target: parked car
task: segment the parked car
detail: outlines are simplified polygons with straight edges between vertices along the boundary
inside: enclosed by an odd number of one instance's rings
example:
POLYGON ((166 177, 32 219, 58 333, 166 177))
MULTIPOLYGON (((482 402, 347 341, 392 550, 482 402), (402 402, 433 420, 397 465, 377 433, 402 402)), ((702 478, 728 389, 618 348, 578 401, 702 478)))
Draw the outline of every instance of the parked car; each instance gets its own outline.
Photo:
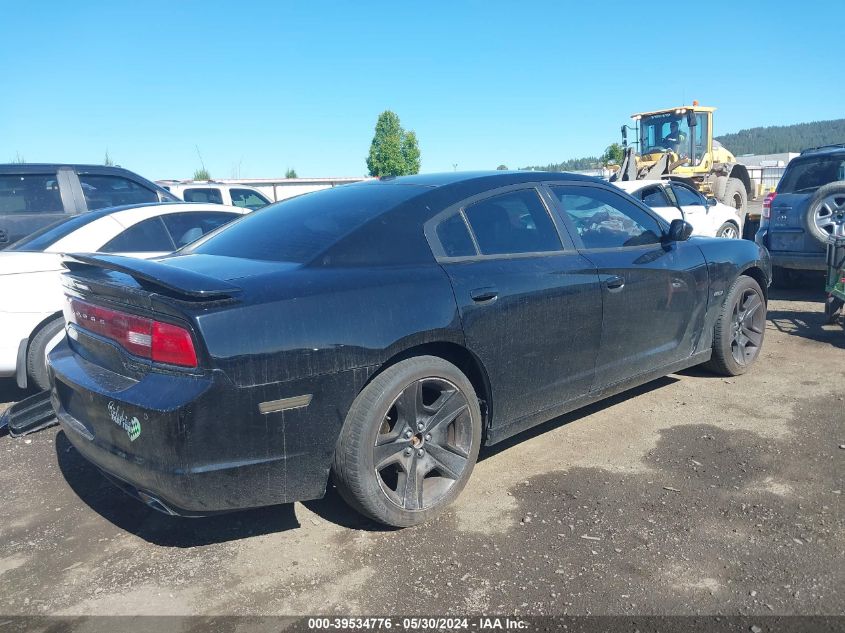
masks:
POLYGON ((62 254, 68 252, 91 252, 118 253, 144 258, 166 254, 198 238, 213 229, 243 215, 248 210, 223 206, 176 203, 154 203, 109 208, 78 215, 59 221, 15 243, 0 253, 0 372, 0 376, 15 376, 21 389, 33 382, 40 389, 48 389, 45 357, 50 341, 63 329, 62 254))
POLYGON ((198 182, 166 182, 161 185, 168 189, 171 193, 188 202, 211 203, 222 204, 247 208, 251 210, 256 210, 270 204, 270 200, 256 188, 244 185, 235 185, 205 181, 198 182))
POLYGON ((761 226, 754 239, 770 251, 776 282, 788 284, 794 281, 798 270, 826 270, 825 256, 827 240, 845 225, 845 144, 805 150, 788 164, 774 194, 765 198, 761 226))
POLYGON ((742 221, 736 209, 717 201, 715 197, 706 198, 698 191, 684 183, 668 180, 637 180, 612 183, 650 207, 666 220, 670 222, 681 217, 693 225, 693 235, 730 238, 739 238, 742 234, 742 221))
POLYGON ((151 262, 106 255, 74 255, 65 262, 67 337, 49 353, 53 406, 71 443, 123 489, 165 513, 195 515, 322 497, 331 473, 344 498, 371 518, 397 527, 418 524, 434 516, 456 498, 469 477, 482 442, 490 445, 556 416, 672 372, 703 363, 725 376, 744 373, 757 357, 763 341, 770 267, 766 250, 749 241, 690 237, 692 226, 679 218, 671 223, 603 180, 570 174, 533 172, 487 172, 390 178, 325 190, 270 205, 168 257, 151 262))
POLYGON ((37 164, 0 164, 0 250, 43 227, 65 218, 97 209, 121 205, 173 201, 179 200, 159 186, 126 169, 99 165, 37 164))

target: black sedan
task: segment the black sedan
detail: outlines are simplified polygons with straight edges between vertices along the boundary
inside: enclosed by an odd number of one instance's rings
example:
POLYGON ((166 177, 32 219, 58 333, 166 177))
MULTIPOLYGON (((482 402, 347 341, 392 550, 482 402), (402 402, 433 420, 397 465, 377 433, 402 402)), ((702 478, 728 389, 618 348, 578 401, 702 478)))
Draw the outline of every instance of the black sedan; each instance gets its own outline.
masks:
POLYGON ((348 503, 374 519, 395 526, 408 526, 428 520, 454 500, 468 481, 482 443, 493 444, 550 418, 662 376, 701 363, 724 375, 742 374, 756 360, 763 342, 770 266, 767 250, 747 241, 690 237, 691 226, 680 219, 668 224, 645 206, 602 180, 560 173, 503 172, 415 176, 348 185, 284 201, 247 216, 164 259, 144 261, 104 255, 75 255, 65 263, 67 338, 49 355, 53 405, 72 445, 124 490, 163 512, 192 516, 322 497, 331 476, 348 503))

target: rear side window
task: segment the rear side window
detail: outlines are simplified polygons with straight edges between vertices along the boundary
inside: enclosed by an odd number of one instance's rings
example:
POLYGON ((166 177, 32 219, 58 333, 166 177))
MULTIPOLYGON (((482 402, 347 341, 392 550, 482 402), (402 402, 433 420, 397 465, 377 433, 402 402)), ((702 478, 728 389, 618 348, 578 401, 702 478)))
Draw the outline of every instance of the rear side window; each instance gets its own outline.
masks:
POLYGON ((640 195, 642 201, 647 205, 651 207, 661 207, 672 206, 672 204, 661 187, 654 186, 643 190, 640 195))
POLYGON ((222 194, 219 188, 192 188, 190 189, 185 189, 183 193, 184 200, 187 202, 204 203, 219 204, 223 204, 222 194))
POLYGON ((101 252, 111 253, 154 252, 169 252, 174 250, 174 244, 160 217, 155 217, 139 222, 118 235, 101 248, 101 252))
POLYGON ((476 250, 462 215, 457 213, 439 223, 436 230, 437 238, 441 245, 446 256, 451 257, 472 256, 476 255, 476 250))
POLYGON ((18 175, 0 175, 0 214, 64 213, 64 209, 62 203, 56 174, 20 174, 18 175))
POLYGON ((357 250, 361 258, 377 260, 379 251, 407 248, 403 243, 396 244, 397 239, 395 230, 380 231, 377 225, 368 235, 364 225, 427 190, 417 186, 374 183, 341 186, 311 193, 272 204, 248 215, 224 230, 215 233, 195 246, 190 246, 182 253, 197 253, 262 260, 308 263, 361 227, 361 235, 356 236, 367 244, 368 251, 357 250), (385 244, 381 241, 387 238, 383 234, 393 237, 394 243, 385 244))
POLYGON ((195 212, 191 213, 174 213, 161 216, 177 248, 184 246, 198 239, 207 233, 241 216, 233 213, 213 212, 195 212))
POLYGON ((489 255, 555 251, 563 248, 549 214, 535 189, 525 189, 502 194, 467 206, 464 211, 482 254, 489 255))
POLYGON ((132 180, 120 176, 87 174, 79 174, 79 179, 86 201, 89 210, 93 210, 106 207, 148 203, 158 201, 157 193, 132 180))
POLYGON ((233 206, 255 210, 267 205, 270 201, 256 191, 245 189, 233 189, 229 190, 233 206))
POLYGON ((833 182, 845 180, 845 159, 841 157, 815 157, 811 159, 797 159, 789 164, 777 188, 777 193, 791 193, 810 192, 820 187, 833 182))

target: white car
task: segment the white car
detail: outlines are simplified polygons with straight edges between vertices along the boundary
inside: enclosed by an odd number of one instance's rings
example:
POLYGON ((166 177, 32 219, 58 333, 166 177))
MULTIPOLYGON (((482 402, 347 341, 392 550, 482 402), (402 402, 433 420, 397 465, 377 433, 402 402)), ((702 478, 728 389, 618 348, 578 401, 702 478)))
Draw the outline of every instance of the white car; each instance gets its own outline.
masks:
POLYGON ((30 380, 40 389, 48 388, 45 357, 63 327, 62 254, 78 252, 103 252, 146 258, 164 255, 201 237, 208 232, 249 212, 248 208, 173 202, 114 207, 73 216, 37 231, 0 252, 0 376, 15 376, 20 387, 25 388, 30 380))
POLYGON ((693 226, 693 234, 713 237, 738 238, 742 233, 742 220, 735 209, 718 201, 714 198, 706 198, 698 191, 684 183, 668 180, 615 181, 613 184, 622 189, 651 208, 669 222, 682 217, 693 226))
POLYGON ((253 211, 267 205, 271 202, 261 191, 249 186, 228 184, 211 181, 177 182, 164 181, 157 182, 174 195, 187 202, 222 204, 247 208, 253 211))

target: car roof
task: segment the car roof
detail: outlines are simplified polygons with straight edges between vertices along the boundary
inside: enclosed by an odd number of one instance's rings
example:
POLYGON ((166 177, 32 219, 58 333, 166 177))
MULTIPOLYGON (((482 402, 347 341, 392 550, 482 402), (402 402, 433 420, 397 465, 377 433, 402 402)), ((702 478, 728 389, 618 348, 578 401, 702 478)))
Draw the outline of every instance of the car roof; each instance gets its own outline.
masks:
POLYGON ((0 173, 40 173, 46 170, 54 171, 60 168, 70 168, 77 171, 97 171, 103 173, 134 173, 124 167, 99 165, 85 164, 47 163, 9 163, 5 164, 0 164, 0 173))
POLYGON ((385 177, 353 183, 344 186, 356 187, 361 186, 406 185, 414 185, 433 188, 469 182, 487 185, 491 188, 508 184, 514 184, 524 182, 539 182, 551 180, 591 181, 604 182, 602 179, 568 172, 558 172, 515 170, 492 170, 490 171, 447 172, 394 177, 385 177))
POLYGON ((845 153, 845 143, 841 144, 834 144, 811 148, 809 148, 802 150, 800 156, 803 157, 809 155, 825 155, 845 153))

